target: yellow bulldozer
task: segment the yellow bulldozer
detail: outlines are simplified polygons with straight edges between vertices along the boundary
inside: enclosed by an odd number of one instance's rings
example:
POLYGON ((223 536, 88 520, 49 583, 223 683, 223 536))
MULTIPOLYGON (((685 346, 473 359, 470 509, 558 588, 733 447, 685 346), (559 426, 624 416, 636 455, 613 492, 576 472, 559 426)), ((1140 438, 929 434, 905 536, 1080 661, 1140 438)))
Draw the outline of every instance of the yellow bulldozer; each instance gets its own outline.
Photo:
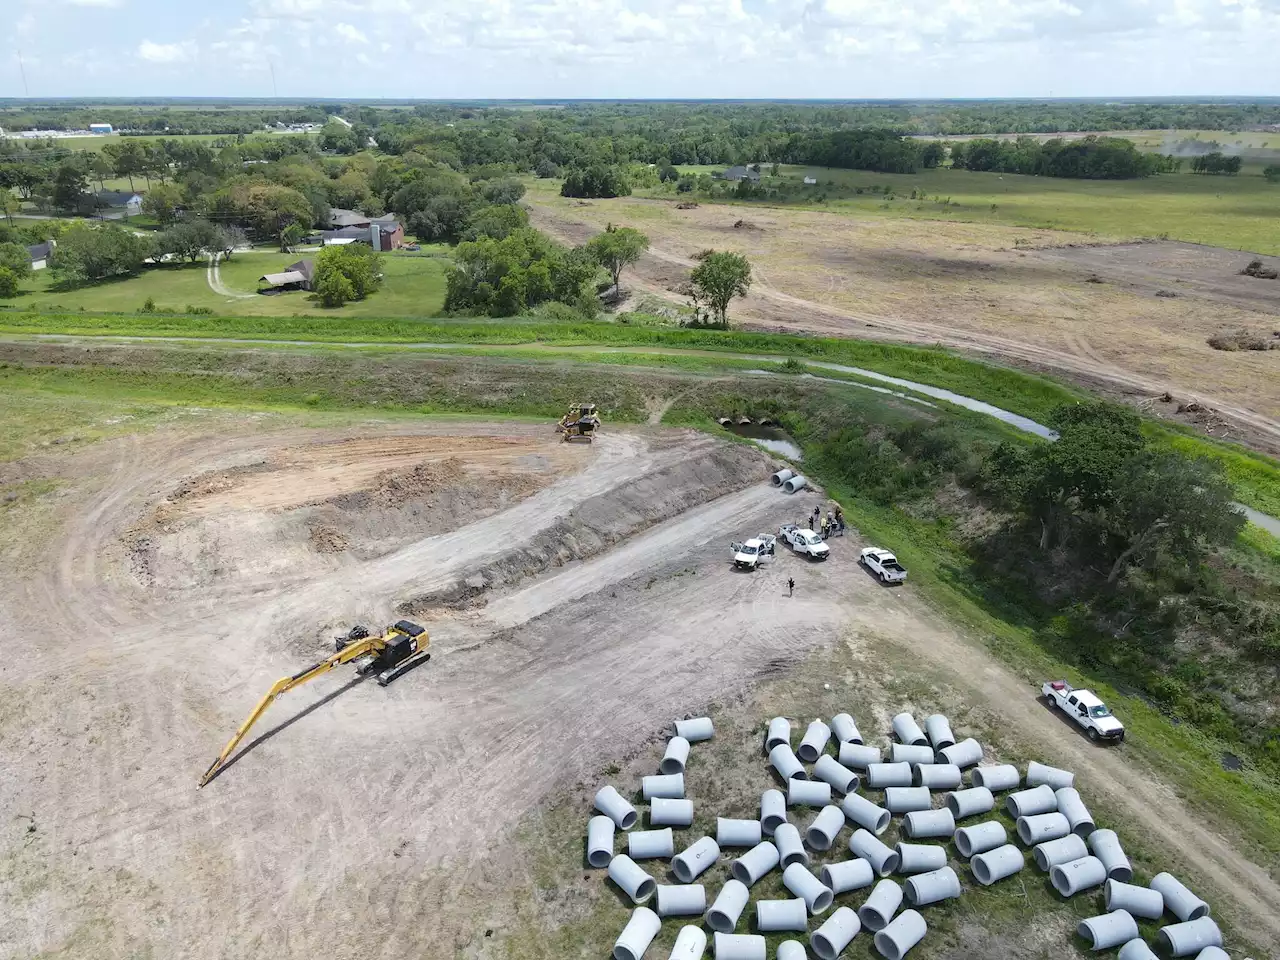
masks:
POLYGON ((565 442, 582 442, 591 443, 602 422, 596 405, 591 403, 581 403, 570 408, 557 424, 557 432, 561 433, 565 442))

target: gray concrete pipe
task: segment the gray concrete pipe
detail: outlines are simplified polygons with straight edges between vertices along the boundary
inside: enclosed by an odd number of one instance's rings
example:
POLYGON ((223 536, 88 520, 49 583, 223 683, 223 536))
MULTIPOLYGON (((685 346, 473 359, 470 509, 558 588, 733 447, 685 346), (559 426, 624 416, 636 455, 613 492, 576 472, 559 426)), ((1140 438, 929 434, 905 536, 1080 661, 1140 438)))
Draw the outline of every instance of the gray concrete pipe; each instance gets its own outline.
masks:
POLYGON ((664 829, 645 831, 634 831, 627 834, 628 844, 628 854, 633 860, 658 858, 669 859, 674 855, 674 838, 673 831, 669 827, 664 829))
POLYGON ((993 792, 1000 792, 1016 788, 1021 785, 1021 775, 1015 766, 1008 764, 989 766, 980 766, 973 770, 971 776, 971 781, 974 787, 983 787, 993 792))
POLYGON ((914 768, 914 781, 916 786, 923 786, 935 791, 956 789, 961 786, 962 774, 960 768, 952 764, 939 764, 930 762, 916 764, 914 768))
POLYGON ((841 713, 832 717, 830 726, 837 743, 842 745, 848 743, 863 744, 863 739, 856 725, 854 718, 849 713, 841 713))
POLYGON ((1028 765, 1026 779, 1027 787, 1033 787, 1046 784, 1055 790, 1067 787, 1072 787, 1074 783, 1074 773, 1039 763, 1031 760, 1028 765))
POLYGON ((767 954, 766 942, 764 936, 713 933, 713 947, 716 960, 766 960, 767 954))
POLYGON ((783 884, 792 893, 804 900, 809 913, 814 916, 824 913, 832 905, 834 894, 802 864, 797 863, 783 869, 783 884))
POLYGON ((665 775, 676 774, 683 774, 687 763, 690 750, 690 742, 684 738, 676 736, 669 740, 662 760, 660 764, 660 773, 665 775))
POLYGON ((656 881, 626 854, 619 854, 613 858, 608 867, 608 876, 635 904, 640 905, 651 899, 656 891, 656 881))
POLYGON ((911 765, 905 762, 898 763, 876 763, 867 765, 867 785, 873 789, 885 789, 889 787, 907 787, 913 784, 913 775, 911 765))
POLYGON ((1071 897, 1082 891, 1102 885, 1107 880, 1105 866, 1095 857, 1090 856, 1054 866, 1050 869, 1050 879, 1055 889, 1064 897, 1071 897))
POLYGON ((754 847, 762 841, 762 827, 760 821, 739 819, 717 818, 716 842, 719 847, 754 847))
POLYGON ((765 744, 765 750, 768 755, 776 747, 782 745, 790 746, 790 722, 784 717, 774 717, 769 724, 765 744))
POLYGON ((966 859, 1007 844, 1008 838, 1003 824, 997 821, 989 821, 982 823, 957 829, 953 837, 958 851, 966 859))
POLYGON ((885 788, 885 806, 892 814, 903 814, 915 811, 929 810, 931 806, 931 795, 928 787, 917 787, 904 786, 885 788))
POLYGON ((1026 816, 1032 816, 1057 811, 1057 799, 1054 790, 1047 785, 1041 785, 1033 788, 1012 793, 1005 800, 1006 812, 1015 819, 1026 816))
POLYGON ((599 815, 591 817, 588 824, 587 839, 587 859, 591 867, 598 868, 606 868, 614 855, 614 846, 615 824, 613 820, 606 816, 599 815))
POLYGON ((938 838, 952 838, 956 828, 953 815, 949 809, 944 808, 908 812, 904 819, 905 834, 913 839, 938 838))
POLYGON ((724 885, 710 908, 706 911, 706 922, 713 932, 729 933, 734 930, 750 898, 749 887, 735 879, 729 879, 724 885))
POLYGON ((717 862, 720 856, 720 850, 714 839, 708 836, 698 840, 672 859, 672 870, 677 878, 683 884, 691 884, 698 876, 717 862))
POLYGON ((947 851, 943 846, 923 844, 913 844, 898 842, 894 849, 900 859, 896 873, 905 874, 914 874, 928 872, 940 869, 947 864, 947 851))
POLYGON ((1019 838, 1023 844, 1029 847, 1064 837, 1072 833, 1067 817, 1057 811, 1043 814, 1019 817, 1016 822, 1016 828, 1019 838))
POLYGON ((797 475, 785 481, 782 488, 786 493, 793 494, 806 489, 808 482, 804 476, 797 475))
POLYGON ((1078 924, 1077 934, 1089 942, 1091 951, 1111 950, 1141 935, 1136 920, 1125 910, 1117 910, 1105 914, 1085 919, 1078 924))
POLYGON ((843 799, 840 806, 844 814, 853 822, 877 835, 883 834, 891 822, 891 815, 888 810, 875 804, 860 795, 850 793, 843 799))
POLYGON ((1013 843, 1004 845, 977 855, 972 858, 970 865, 975 878, 982 886, 989 886, 1022 870, 1025 865, 1024 855, 1013 843))
POLYGON ((808 780, 807 772, 789 745, 783 744, 774 747, 769 753, 769 762, 784 782, 794 779, 808 780))
POLYGON ((994 796, 988 788, 978 786, 949 793, 946 800, 947 805, 956 819, 962 819, 968 817, 991 812, 995 806, 994 796))
MULTIPOLYGON (((1197 919, 1169 925, 1160 929, 1156 938, 1173 958, 1182 957, 1199 952, 1208 947, 1221 947, 1223 943, 1221 932, 1216 923, 1211 917, 1204 915, 1197 919)), ((1170 901, 1166 895, 1166 907, 1170 901)))
POLYGON ((814 951, 821 960, 836 960, 861 929, 861 923, 855 911, 848 907, 840 907, 811 935, 810 942, 814 951))
POLYGON ((972 737, 943 749, 937 752, 937 762, 957 765, 963 769, 979 764, 983 757, 983 750, 981 744, 972 737))
POLYGON ((923 731, 910 713, 902 712, 892 718, 892 730, 899 743, 914 745, 928 745, 928 740, 923 731))
POLYGON ((867 860, 860 858, 842 861, 823 866, 820 872, 820 878, 823 884, 833 891, 836 895, 864 888, 871 885, 875 878, 875 871, 867 860))
POLYGON ((860 780, 857 774, 829 755, 824 755, 819 757, 814 765, 813 772, 815 777, 827 783, 842 794, 848 794, 858 790, 860 780))
POLYGON ((935 752, 954 745, 956 740, 952 732, 948 718, 940 714, 934 714, 925 719, 925 731, 932 747, 935 752))
POLYGON ((849 742, 840 744, 838 759, 841 764, 852 769, 866 771, 870 764, 882 763, 882 751, 878 748, 859 743, 849 742))
POLYGON ((771 837, 779 824, 786 822, 787 817, 786 797, 781 791, 774 789, 763 791, 761 798, 761 817, 760 821, 763 834, 771 837))
POLYGON ((707 937, 702 928, 691 925, 685 925, 680 931, 670 954, 668 960, 702 960, 706 951, 707 937))
POLYGON ((694 811, 692 801, 686 799, 654 798, 650 803, 650 810, 649 821, 651 826, 687 827, 692 825, 694 811))
POLYGON ((1112 829, 1100 829, 1090 833, 1086 841, 1091 851, 1104 865, 1107 871, 1108 878, 1127 883, 1132 879, 1133 873, 1131 865, 1120 844, 1118 836, 1112 829))
POLYGON ((764 841, 740 857, 731 864, 730 871, 733 878, 748 887, 752 886, 768 873, 780 864, 780 855, 775 845, 768 841, 764 841))
POLYGON ((809 725, 796 751, 798 758, 805 763, 813 763, 822 755, 831 736, 831 729, 826 723, 820 720, 814 720, 809 725))
POLYGON ((781 864, 784 869, 794 864, 808 865, 809 861, 809 854, 804 848, 798 828, 790 823, 784 823, 777 828, 774 835, 774 843, 778 850, 781 864))
POLYGON ((776 960, 808 960, 807 954, 802 943, 795 940, 787 940, 779 944, 776 954, 776 960))
POLYGON ((1220 947, 1216 946, 1208 946, 1197 954, 1195 960, 1231 960, 1230 955, 1220 947))
POLYGON ((922 763, 933 763, 935 759, 935 754, 932 748, 927 745, 906 744, 894 742, 890 744, 890 758, 893 763, 907 763, 913 766, 922 763))
POLYGON ((821 807, 831 803, 832 795, 831 784, 822 781, 794 779, 788 780, 787 801, 788 807, 801 806, 821 807))
POLYGON ((908 909, 881 930, 875 934, 874 943, 876 950, 887 960, 900 960, 923 939, 927 931, 927 925, 922 915, 914 910, 908 909))
POLYGON ((681 737, 692 743, 708 740, 714 737, 714 726, 711 718, 706 716, 675 721, 675 727, 676 735, 681 737))
POLYGON ((685 799, 685 786, 683 774, 675 774, 646 776, 642 778, 642 795, 647 801, 655 798, 666 799, 685 799))
POLYGON ((886 877, 895 872, 898 866, 898 855, 875 835, 864 829, 858 829, 851 837, 848 844, 850 850, 857 856, 868 861, 879 876, 886 877))
POLYGON ((1037 868, 1043 872, 1049 872, 1055 866, 1082 859, 1089 856, 1089 852, 1084 841, 1076 835, 1072 834, 1062 838, 1039 844, 1033 849, 1033 855, 1037 868))
POLYGON ((1075 788, 1068 787, 1055 790, 1059 812, 1066 816, 1072 832, 1087 838, 1096 828, 1096 824, 1078 792, 1075 788))
POLYGON ((1193 893, 1174 876, 1166 872, 1159 874, 1150 881, 1150 888, 1160 891, 1164 899, 1166 909, 1181 921, 1191 921, 1209 916, 1210 908, 1208 904, 1193 893))
POLYGON ((1105 885, 1105 906, 1108 911, 1124 910, 1136 917, 1147 919, 1160 919, 1164 912, 1164 895, 1158 890, 1131 884, 1113 879, 1108 879, 1105 885))
POLYGON ((844 826, 846 822, 844 814, 840 807, 832 805, 824 806, 807 828, 805 834, 805 840, 808 846, 816 851, 826 851, 831 849, 839 832, 844 826))
POLYGON ((771 479, 771 484, 776 487, 780 487, 788 480, 795 476, 795 471, 788 469, 782 469, 772 474, 771 479))
POLYGON ((1150 948, 1145 941, 1139 938, 1134 938, 1122 946, 1117 956, 1119 960, 1160 960, 1150 948))
POLYGON ((784 900, 762 900, 756 902, 756 926, 762 932, 802 932, 807 930, 808 920, 808 913, 805 901, 800 898, 784 900))
POLYGON ((932 904, 947 899, 958 898, 963 891, 958 876, 951 866, 945 866, 937 870, 912 876, 906 880, 906 899, 914 907, 932 904))
POLYGON ((661 921, 657 914, 644 907, 639 907, 633 911, 629 920, 615 943, 612 953, 613 960, 640 960, 660 930, 661 921))
POLYGON ((699 916, 705 913, 707 909, 705 887, 700 885, 661 885, 657 887, 656 904, 659 917, 682 916, 699 916))
POLYGON ((619 829, 628 830, 635 825, 638 818, 638 812, 611 784, 599 789, 594 798, 594 806, 603 814, 611 819, 619 829))
POLYGON ((884 930, 902 904, 904 896, 902 888, 894 881, 885 879, 880 881, 873 890, 871 894, 858 911, 861 924, 870 931, 884 930))

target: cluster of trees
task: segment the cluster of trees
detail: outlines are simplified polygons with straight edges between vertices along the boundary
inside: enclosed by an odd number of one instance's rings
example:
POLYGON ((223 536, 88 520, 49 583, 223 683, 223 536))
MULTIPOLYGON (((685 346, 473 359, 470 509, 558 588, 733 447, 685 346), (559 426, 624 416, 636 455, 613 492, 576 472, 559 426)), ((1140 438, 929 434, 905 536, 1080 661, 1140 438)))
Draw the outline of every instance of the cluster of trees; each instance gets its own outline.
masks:
POLYGON ((561 196, 581 198, 608 198, 631 195, 631 186, 626 176, 616 165, 594 164, 587 167, 576 167, 566 172, 561 191, 561 196))
POLYGON ((20 283, 30 274, 31 268, 25 245, 12 242, 0 242, 0 299, 13 297, 17 295, 20 283))
POLYGON ((156 253, 155 243, 151 238, 140 236, 115 224, 101 224, 79 223, 65 231, 59 239, 49 263, 49 268, 61 286, 73 287, 114 277, 134 275, 141 270, 145 262, 156 253))
POLYGON ((1032 137, 1020 137, 1014 140, 979 139, 954 143, 951 147, 952 166, 957 169, 1085 179, 1131 179, 1176 170, 1180 162, 1160 155, 1140 152, 1131 141, 1117 138, 1089 136, 1078 140, 1052 139, 1042 142, 1032 137))
POLYGON ((383 279, 381 256, 369 247, 361 244, 324 247, 316 257, 313 283, 315 292, 323 305, 332 308, 340 307, 351 300, 362 300, 378 289, 383 279))
POLYGON ((1192 172, 1199 174, 1224 175, 1237 175, 1242 167, 1242 159, 1239 155, 1229 156, 1216 151, 1199 156, 1193 157, 1190 165, 1192 172))
POLYGON ((889 173, 913 173, 920 168, 936 168, 946 158, 946 149, 940 142, 913 140, 890 131, 872 129, 843 131, 822 135, 797 136, 786 146, 783 162, 847 169, 858 169, 889 173))
POLYGON ((567 249, 533 228, 523 227, 500 239, 485 237, 460 243, 455 250, 447 279, 446 310, 463 313, 478 313, 496 317, 513 316, 549 301, 564 303, 587 317, 596 313, 595 280, 599 266, 583 248, 567 249))
POLYGON ((180 107, 153 100, 122 106, 117 103, 96 105, 89 101, 15 105, 0 110, 0 125, 7 129, 67 130, 86 130, 91 123, 109 123, 118 131, 155 134, 192 135, 246 134, 274 124, 323 123, 334 110, 334 105, 291 104, 267 106, 241 104, 233 105, 226 101, 207 100, 205 109, 196 108, 188 99, 180 107), (231 109, 207 109, 214 106, 231 109))

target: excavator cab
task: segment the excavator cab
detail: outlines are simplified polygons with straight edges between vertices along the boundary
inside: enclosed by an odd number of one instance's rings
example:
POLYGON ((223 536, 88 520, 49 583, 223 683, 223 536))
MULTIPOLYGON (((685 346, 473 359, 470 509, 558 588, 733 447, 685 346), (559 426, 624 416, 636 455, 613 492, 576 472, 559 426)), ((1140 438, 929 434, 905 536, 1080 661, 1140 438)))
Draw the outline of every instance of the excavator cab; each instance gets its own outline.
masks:
POLYGON ((561 433, 566 442, 577 441, 590 443, 601 422, 597 410, 597 406, 592 403, 582 403, 570 408, 567 414, 557 423, 557 431, 561 433))

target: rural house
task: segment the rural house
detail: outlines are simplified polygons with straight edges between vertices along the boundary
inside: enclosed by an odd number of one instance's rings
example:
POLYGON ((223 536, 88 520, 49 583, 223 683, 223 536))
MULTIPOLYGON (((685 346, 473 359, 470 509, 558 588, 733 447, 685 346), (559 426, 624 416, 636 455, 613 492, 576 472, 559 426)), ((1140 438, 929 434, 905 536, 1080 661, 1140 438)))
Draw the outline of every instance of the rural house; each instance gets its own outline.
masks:
POLYGON ((113 210, 123 210, 126 216, 134 216, 141 213, 142 199, 141 193, 129 191, 113 191, 103 190, 96 194, 96 203, 99 208, 113 210))
POLYGON ((27 247, 27 250, 31 265, 32 270, 38 270, 46 268, 48 261, 52 254, 53 250, 56 245, 56 241, 49 240, 42 243, 27 247))
POLYGON ((363 223, 347 225, 334 229, 321 232, 321 243, 326 246, 346 244, 356 242, 367 244, 377 251, 384 252, 400 248, 404 245, 404 229, 392 214, 381 218, 363 218, 363 223))
POLYGON ((282 273, 268 274, 259 278, 260 287, 267 286, 267 290, 259 290, 264 293, 274 293, 292 290, 312 290, 314 275, 314 260, 305 259, 288 266, 282 273))
POLYGON ((718 175, 719 179, 732 182, 736 182, 744 180, 756 182, 760 180, 760 175, 759 171, 743 165, 736 165, 727 169, 718 175))

